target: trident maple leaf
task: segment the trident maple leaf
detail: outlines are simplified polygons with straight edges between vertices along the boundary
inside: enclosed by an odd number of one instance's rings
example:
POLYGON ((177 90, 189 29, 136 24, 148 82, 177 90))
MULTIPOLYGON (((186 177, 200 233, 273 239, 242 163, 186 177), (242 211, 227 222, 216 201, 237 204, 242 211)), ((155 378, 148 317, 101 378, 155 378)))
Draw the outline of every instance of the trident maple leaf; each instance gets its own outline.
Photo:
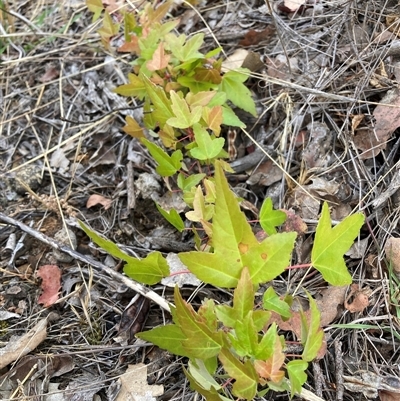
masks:
POLYGON ((192 273, 205 282, 221 287, 236 287, 243 267, 248 266, 251 280, 255 284, 271 280, 283 272, 289 264, 291 253, 293 249, 296 233, 280 233, 267 238, 259 244, 255 237, 245 215, 241 212, 237 198, 230 189, 220 162, 215 161, 215 181, 216 189, 215 212, 213 219, 212 230, 214 253, 200 252, 194 252, 180 253, 179 257, 192 273))

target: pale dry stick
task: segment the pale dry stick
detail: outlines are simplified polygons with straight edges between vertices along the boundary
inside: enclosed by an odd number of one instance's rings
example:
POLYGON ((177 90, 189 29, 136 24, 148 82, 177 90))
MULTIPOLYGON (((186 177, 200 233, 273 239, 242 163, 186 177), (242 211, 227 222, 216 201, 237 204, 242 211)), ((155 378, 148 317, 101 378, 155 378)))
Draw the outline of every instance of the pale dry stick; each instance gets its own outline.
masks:
POLYGON ((133 280, 115 271, 89 256, 83 255, 67 246, 58 242, 36 230, 31 228, 23 223, 8 216, 1 212, 0 213, 0 220, 6 223, 17 227, 30 235, 36 239, 52 247, 53 248, 65 253, 82 262, 90 265, 100 270, 108 275, 112 278, 124 284, 128 287, 154 302, 166 311, 170 312, 172 304, 169 303, 158 294, 133 280))
POLYGON ((335 365, 336 388, 336 400, 339 401, 343 401, 344 388, 343 379, 343 369, 342 348, 342 344, 339 340, 335 339, 334 342, 335 365))

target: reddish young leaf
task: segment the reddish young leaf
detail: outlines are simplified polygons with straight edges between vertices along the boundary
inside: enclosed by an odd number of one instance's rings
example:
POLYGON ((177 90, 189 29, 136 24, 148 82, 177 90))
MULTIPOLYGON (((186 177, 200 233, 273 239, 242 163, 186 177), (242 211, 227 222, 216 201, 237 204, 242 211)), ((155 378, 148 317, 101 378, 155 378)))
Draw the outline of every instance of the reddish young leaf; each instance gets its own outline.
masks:
POLYGON ((282 344, 278 336, 274 347, 272 356, 265 361, 257 360, 254 362, 254 366, 257 372, 262 378, 266 379, 275 383, 279 383, 283 379, 285 374, 284 371, 280 370, 283 364, 285 359, 285 355, 282 350, 282 344))
POLYGON ((161 70, 167 67, 169 63, 170 59, 170 55, 166 54, 165 52, 163 43, 161 42, 158 46, 153 55, 152 59, 146 63, 147 68, 151 71, 154 71, 161 70))

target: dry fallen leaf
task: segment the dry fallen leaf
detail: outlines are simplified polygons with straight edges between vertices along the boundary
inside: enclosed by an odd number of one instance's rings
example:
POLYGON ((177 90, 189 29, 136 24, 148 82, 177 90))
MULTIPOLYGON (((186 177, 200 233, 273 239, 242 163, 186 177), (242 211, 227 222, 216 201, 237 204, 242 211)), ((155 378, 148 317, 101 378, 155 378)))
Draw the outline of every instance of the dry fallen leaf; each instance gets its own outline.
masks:
POLYGON ((395 89, 388 91, 374 111, 373 114, 375 121, 374 129, 370 129, 364 128, 357 130, 356 134, 354 138, 354 145, 364 153, 360 155, 363 160, 377 156, 383 149, 386 149, 387 142, 392 134, 400 125, 400 91, 397 87, 395 89))
POLYGON ((44 305, 44 307, 48 307, 54 304, 58 300, 59 292, 61 285, 61 271, 58 266, 54 265, 42 265, 39 269, 36 275, 42 279, 41 287, 42 289, 42 294, 39 296, 38 303, 44 305))
POLYGON ((246 47, 254 45, 258 45, 261 41, 263 41, 267 39, 273 35, 275 31, 275 28, 272 25, 268 26, 263 30, 261 31, 256 31, 252 29, 247 32, 244 38, 239 43, 240 46, 246 47))
POLYGON ((90 208, 96 205, 102 205, 104 208, 106 210, 110 208, 112 203, 112 200, 104 197, 100 195, 94 194, 88 198, 86 206, 88 208, 90 208))
POLYGON ((237 49, 222 62, 222 66, 221 71, 223 72, 227 72, 241 67, 244 61, 249 53, 248 50, 247 50, 241 48, 237 49))
POLYGON ((74 368, 74 363, 72 357, 69 355, 60 355, 54 354, 50 356, 36 355, 27 355, 23 357, 18 361, 17 365, 13 366, 7 374, 7 378, 14 381, 23 381, 27 377, 32 369, 35 373, 34 365, 38 365, 36 370, 41 370, 43 374, 51 378, 54 377, 60 376, 70 371, 74 368))
POLYGON ((163 385, 148 385, 147 380, 147 366, 143 363, 135 365, 128 365, 127 371, 120 376, 121 385, 121 389, 115 401, 124 401, 128 400, 133 401, 156 401, 155 397, 163 394, 164 390, 163 385))
POLYGON ((368 289, 360 290, 358 284, 352 284, 350 293, 344 303, 345 308, 352 313, 363 312, 364 310, 369 304, 368 289), (351 298, 353 302, 349 303, 349 301, 351 298))
POLYGON ((398 238, 390 237, 386 242, 385 246, 384 250, 385 248, 386 257, 391 261, 393 270, 398 273, 400 273, 400 238, 398 238))
POLYGON ((317 305, 319 310, 321 314, 321 327, 325 327, 331 323, 337 317, 338 311, 339 306, 343 305, 345 298, 345 294, 348 286, 342 286, 338 287, 334 286, 329 286, 321 291, 321 298, 316 300, 317 305))
POLYGON ((46 69, 45 73, 39 79, 40 82, 45 83, 49 82, 59 77, 59 70, 53 65, 49 65, 46 69))
POLYGON ((47 317, 41 320, 31 329, 25 334, 19 337, 17 336, 12 336, 6 346, 0 349, 0 370, 2 369, 10 363, 33 351, 36 347, 46 339, 47 335, 47 323, 57 315, 51 312, 47 317))

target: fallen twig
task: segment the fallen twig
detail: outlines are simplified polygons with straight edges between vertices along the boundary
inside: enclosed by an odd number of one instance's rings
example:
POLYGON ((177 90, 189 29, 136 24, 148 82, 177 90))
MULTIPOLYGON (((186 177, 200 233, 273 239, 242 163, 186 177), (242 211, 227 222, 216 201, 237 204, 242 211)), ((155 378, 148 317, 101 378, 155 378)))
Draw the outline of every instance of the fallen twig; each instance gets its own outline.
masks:
POLYGON ((151 300, 157 304, 166 311, 170 312, 170 304, 162 297, 153 291, 125 276, 113 270, 89 256, 83 255, 67 246, 59 243, 53 239, 28 226, 23 223, 8 216, 0 212, 0 220, 19 228, 33 237, 59 251, 63 252, 84 263, 86 263, 102 271, 117 280, 121 282, 138 293, 151 300))

